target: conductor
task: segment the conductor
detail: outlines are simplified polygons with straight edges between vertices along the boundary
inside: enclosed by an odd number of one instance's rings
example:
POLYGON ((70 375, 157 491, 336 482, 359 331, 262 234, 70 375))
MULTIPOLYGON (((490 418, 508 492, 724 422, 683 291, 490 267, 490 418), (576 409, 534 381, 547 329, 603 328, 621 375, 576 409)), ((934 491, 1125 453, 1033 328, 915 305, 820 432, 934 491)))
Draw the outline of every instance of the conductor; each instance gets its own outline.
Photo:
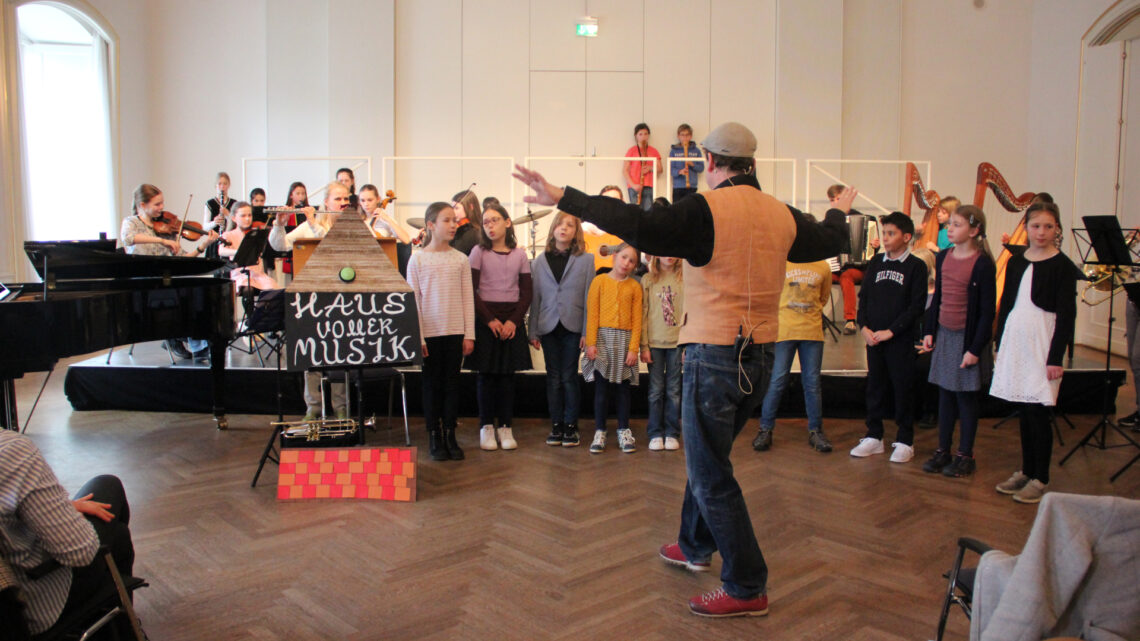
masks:
POLYGON ((756 137, 746 126, 730 121, 715 128, 702 142, 710 191, 702 191, 668 206, 654 206, 648 211, 608 198, 587 195, 571 187, 561 188, 548 183, 540 173, 516 165, 515 177, 536 191, 526 202, 557 207, 622 238, 640 250, 656 255, 682 257, 686 302, 679 343, 684 345, 682 423, 687 475, 678 541, 661 546, 658 554, 667 563, 696 572, 707 571, 714 551, 722 554, 721 588, 689 599, 691 612, 708 617, 757 616, 768 614, 767 568, 729 458, 734 440, 762 400, 768 384, 777 334, 777 315, 786 262, 810 262, 837 255, 847 235, 844 217, 857 192, 847 188, 818 225, 799 211, 762 192, 755 176, 756 137))

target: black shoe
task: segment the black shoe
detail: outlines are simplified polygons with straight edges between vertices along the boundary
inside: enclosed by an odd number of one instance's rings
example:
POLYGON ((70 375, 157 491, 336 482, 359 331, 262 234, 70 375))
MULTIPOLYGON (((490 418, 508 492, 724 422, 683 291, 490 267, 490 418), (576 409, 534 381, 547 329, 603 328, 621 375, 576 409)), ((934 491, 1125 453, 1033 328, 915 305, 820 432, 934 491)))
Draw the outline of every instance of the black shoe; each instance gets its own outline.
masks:
POLYGON ((766 428, 761 427, 758 432, 752 443, 753 449, 757 451, 767 451, 771 448, 772 442, 772 428, 764 429, 766 428))
POLYGON ((925 414, 917 421, 916 426, 921 429, 934 429, 937 425, 937 415, 933 414, 925 414))
POLYGON ((1140 426, 1140 412, 1133 412, 1133 413, 1121 418, 1117 422, 1118 426, 1137 430, 1140 426))
POLYGON ((545 442, 547 446, 561 446, 563 443, 563 438, 564 426, 559 423, 553 423, 551 431, 545 442))
POLYGON ((815 450, 822 453, 825 453, 833 451, 833 447, 831 443, 827 438, 821 429, 809 431, 809 445, 815 450))
POLYGON ((194 357, 191 353, 183 344, 181 340, 173 339, 167 339, 164 343, 164 348, 166 349, 179 358, 186 360, 192 359, 194 357))
POLYGON ((948 452, 938 449, 934 453, 928 461, 924 463, 922 468, 924 472, 931 473, 938 473, 952 463, 952 457, 948 452))
POLYGON ((943 476, 961 478, 971 476, 976 469, 976 463, 973 457, 959 454, 954 456, 953 461, 942 469, 943 476))
POLYGON ((458 444, 455 437, 455 427, 444 428, 444 440, 449 456, 450 460, 464 460, 465 456, 463 451, 458 444))
POLYGON ((576 424, 570 424, 565 426, 562 436, 561 443, 561 447, 576 447, 580 445, 580 438, 578 428, 576 424))
POLYGON ((444 441, 441 430, 436 429, 434 430, 429 430, 429 451, 431 460, 436 461, 446 461, 450 459, 450 456, 444 441))

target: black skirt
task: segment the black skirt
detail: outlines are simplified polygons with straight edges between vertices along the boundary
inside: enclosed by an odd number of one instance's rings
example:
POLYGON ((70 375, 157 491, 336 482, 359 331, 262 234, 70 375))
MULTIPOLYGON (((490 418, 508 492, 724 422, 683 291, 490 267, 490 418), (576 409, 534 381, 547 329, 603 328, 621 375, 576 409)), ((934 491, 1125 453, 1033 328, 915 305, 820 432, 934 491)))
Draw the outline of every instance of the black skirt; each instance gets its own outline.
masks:
POLYGON ((516 371, 530 369, 532 365, 530 349, 527 339, 527 330, 524 323, 517 327, 513 339, 501 340, 495 336, 486 323, 476 320, 476 338, 473 352, 465 358, 464 367, 481 373, 492 374, 508 374, 516 371))

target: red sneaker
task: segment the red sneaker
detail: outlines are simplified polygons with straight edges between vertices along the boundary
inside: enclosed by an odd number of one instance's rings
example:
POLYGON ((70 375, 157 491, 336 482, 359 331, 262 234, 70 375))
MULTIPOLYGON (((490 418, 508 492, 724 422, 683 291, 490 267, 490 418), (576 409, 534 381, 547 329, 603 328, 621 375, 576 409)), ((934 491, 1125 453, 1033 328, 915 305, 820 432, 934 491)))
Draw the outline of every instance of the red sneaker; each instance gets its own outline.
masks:
POLYGON ((763 616, 768 614, 768 599, 765 593, 752 599, 738 599, 728 595, 721 586, 715 590, 692 598, 689 602, 689 606, 692 613, 700 616, 711 617, 763 616))
POLYGON ((659 555, 666 563, 684 568, 693 572, 705 572, 710 569, 710 565, 709 561, 691 561, 687 559, 677 543, 664 544, 659 550, 659 555))

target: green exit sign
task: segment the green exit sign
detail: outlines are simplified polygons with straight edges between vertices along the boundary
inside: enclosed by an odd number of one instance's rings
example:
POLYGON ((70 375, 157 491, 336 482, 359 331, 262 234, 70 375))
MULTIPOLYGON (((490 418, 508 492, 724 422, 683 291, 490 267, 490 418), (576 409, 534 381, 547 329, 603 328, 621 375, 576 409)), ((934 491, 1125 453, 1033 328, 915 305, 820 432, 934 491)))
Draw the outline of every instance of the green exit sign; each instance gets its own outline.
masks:
POLYGON ((587 16, 579 19, 576 25, 576 35, 582 37, 597 37, 598 33, 598 22, 596 18, 587 16))

